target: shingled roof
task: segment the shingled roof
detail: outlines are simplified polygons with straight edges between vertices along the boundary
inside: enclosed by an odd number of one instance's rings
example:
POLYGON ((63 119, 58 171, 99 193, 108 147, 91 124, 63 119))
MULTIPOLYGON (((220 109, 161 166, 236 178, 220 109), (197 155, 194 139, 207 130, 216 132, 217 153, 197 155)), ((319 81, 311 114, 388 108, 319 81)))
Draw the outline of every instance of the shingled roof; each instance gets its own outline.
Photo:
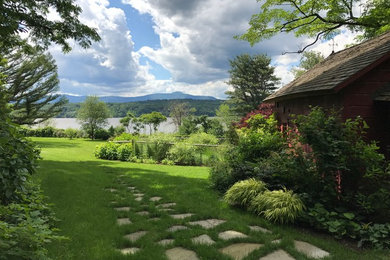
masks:
POLYGON ((380 36, 362 43, 335 53, 331 55, 308 71, 300 77, 286 85, 265 99, 267 101, 292 98, 296 96, 305 95, 311 95, 319 92, 322 93, 333 93, 348 82, 351 78, 357 74, 364 73, 366 70, 380 62, 390 58, 390 33, 386 33, 380 36))

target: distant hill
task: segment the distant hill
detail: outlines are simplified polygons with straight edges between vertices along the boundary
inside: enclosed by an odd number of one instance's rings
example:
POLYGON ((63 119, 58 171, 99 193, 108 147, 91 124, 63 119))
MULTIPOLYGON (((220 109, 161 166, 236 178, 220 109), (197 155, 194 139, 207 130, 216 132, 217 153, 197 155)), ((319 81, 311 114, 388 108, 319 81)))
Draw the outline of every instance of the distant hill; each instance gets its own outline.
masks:
MULTIPOLYGON (((138 102, 142 101, 165 100, 177 100, 181 99, 198 100, 219 100, 214 97, 210 96, 201 96, 186 94, 182 92, 174 92, 172 93, 159 93, 146 95, 142 96, 132 97, 110 96, 105 96, 99 97, 100 100, 109 103, 119 103, 138 102)), ((78 103, 83 102, 86 98, 86 96, 80 96, 64 95, 69 101, 69 103, 78 103)))
MULTIPOLYGON (((215 112, 218 107, 225 101, 216 99, 212 100, 205 100, 183 99, 168 100, 154 100, 134 102, 118 103, 111 102, 107 102, 107 105, 111 113, 111 117, 124 117, 127 112, 131 111, 138 116, 155 111, 162 112, 165 116, 169 116, 169 108, 173 102, 183 102, 188 103, 189 106, 196 109, 195 115, 199 116, 200 115, 215 116, 215 112)), ((80 107, 80 103, 69 103, 64 106, 62 112, 56 117, 61 118, 72 118, 76 117, 77 111, 80 107)))

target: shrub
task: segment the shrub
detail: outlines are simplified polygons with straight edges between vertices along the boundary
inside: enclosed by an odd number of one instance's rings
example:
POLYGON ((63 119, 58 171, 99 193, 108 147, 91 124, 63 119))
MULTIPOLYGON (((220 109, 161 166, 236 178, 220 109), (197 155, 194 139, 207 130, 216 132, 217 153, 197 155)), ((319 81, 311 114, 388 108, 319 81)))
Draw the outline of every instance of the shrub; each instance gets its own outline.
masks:
POLYGON ((125 143, 127 144, 122 144, 118 147, 117 151, 118 157, 119 160, 124 161, 129 161, 130 158, 133 152, 133 147, 131 143, 125 143))
POLYGON ((118 149, 120 145, 110 142, 109 142, 96 146, 95 153, 95 157, 100 159, 117 160, 118 158, 118 149))
POLYGON ((234 184, 225 194, 224 199, 228 204, 233 205, 247 207, 257 195, 262 193, 266 190, 266 186, 264 182, 252 178, 246 180, 240 181, 234 184))
POLYGON ((218 161, 211 167, 210 172, 209 178, 211 182, 212 187, 217 190, 221 192, 225 192, 234 182, 231 172, 232 172, 232 169, 227 161, 218 161))
POLYGON ((174 162, 170 160, 166 159, 163 159, 161 162, 162 164, 167 165, 174 165, 174 162))
MULTIPOLYGON (((202 132, 200 133, 195 133, 190 135, 186 142, 192 144, 199 144, 210 145, 214 145, 218 144, 218 139, 213 135, 202 132)), ((196 151, 201 152, 203 153, 207 148, 208 147, 200 146, 195 146, 196 151)))
POLYGON ((126 132, 122 133, 118 136, 117 136, 112 140, 117 141, 130 141, 138 138, 130 133, 124 133, 126 132))
POLYGON ((102 128, 98 129, 97 129, 94 136, 95 139, 106 140, 108 140, 110 137, 110 133, 106 130, 102 128))
POLYGON ((79 133, 78 133, 79 131, 75 129, 69 128, 67 128, 64 133, 66 138, 72 139, 78 137, 79 133))
POLYGON ((173 144, 176 140, 176 138, 173 134, 169 134, 157 133, 148 137, 148 142, 147 146, 148 156, 159 162, 167 158, 168 154, 169 151, 173 144))
POLYGON ((250 208, 251 210, 259 215, 263 215, 267 220, 274 222, 283 223, 287 223, 294 222, 297 217, 302 214, 305 207, 300 199, 297 194, 293 194, 293 192, 285 189, 286 190, 282 190, 266 191, 256 196, 252 201, 250 208))
POLYGON ((169 151, 168 159, 169 159, 175 162, 175 164, 182 165, 196 165, 197 163, 196 157, 197 153, 194 147, 190 145, 183 143, 177 143, 171 147, 169 151))
POLYGON ((360 231, 360 239, 359 244, 358 242, 359 247, 366 246, 371 246, 377 249, 390 249, 390 223, 385 223, 387 224, 381 224, 365 225, 360 231))

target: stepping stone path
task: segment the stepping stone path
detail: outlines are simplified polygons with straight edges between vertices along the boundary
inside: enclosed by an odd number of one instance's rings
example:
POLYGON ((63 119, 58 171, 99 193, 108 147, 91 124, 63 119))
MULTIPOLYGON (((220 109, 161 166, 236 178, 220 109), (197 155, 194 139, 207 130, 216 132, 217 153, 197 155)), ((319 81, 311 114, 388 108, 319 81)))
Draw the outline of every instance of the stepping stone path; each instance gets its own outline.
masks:
POLYGON ((163 198, 159 197, 151 197, 150 200, 151 201, 155 202, 160 200, 163 198))
POLYGON ((269 254, 265 256, 260 258, 259 260, 296 260, 288 254, 288 253, 283 250, 279 249, 281 250, 274 251, 274 252, 269 254))
POLYGON ((204 234, 205 235, 201 235, 197 237, 195 237, 191 239, 194 244, 197 244, 210 245, 215 243, 215 241, 211 239, 208 235, 204 234))
POLYGON ((302 253, 311 258, 313 258, 317 259, 329 256, 329 253, 317 247, 306 242, 300 241, 294 241, 294 244, 295 248, 297 251, 302 253))
POLYGON ((218 234, 218 237, 223 240, 228 240, 236 238, 247 238, 248 236, 240 232, 239 232, 232 230, 227 230, 229 231, 225 231, 218 234))
MULTIPOLYGON (((229 256, 233 259, 238 260, 244 259, 254 251, 259 249, 264 245, 257 243, 234 243, 223 248, 219 248, 220 253, 229 256)), ((329 253, 307 242, 294 240, 295 249, 309 258, 319 259, 330 255, 329 253)), ((180 247, 174 247, 165 251, 166 257, 170 260, 199 260, 196 252, 180 247)), ((205 230, 212 229, 226 222, 226 220, 210 218, 201 220, 185 222, 192 226, 199 226, 205 230)), ((260 258, 259 260, 295 260, 288 252, 281 249, 274 249, 276 250, 260 258)), ((233 230, 226 230, 218 234, 218 239, 226 241, 233 239, 241 239, 250 238, 246 234, 233 230)), ((195 245, 215 246, 216 242, 207 233, 191 238, 191 242, 195 245)), ((135 201, 142 201, 145 195, 133 186, 126 186, 130 184, 123 183, 124 188, 133 194, 135 201)), ((149 233, 148 231, 142 230, 124 236, 125 239, 131 242, 135 242, 149 233)), ((175 202, 170 202, 156 205, 157 210, 166 212, 174 211, 171 207, 177 206, 175 202)), ((259 232, 271 235, 272 231, 257 225, 248 226, 251 232, 259 232)), ((119 202, 128 198, 118 196, 117 189, 113 188, 105 188, 105 190, 115 193, 116 201, 110 201, 112 205, 122 203, 119 202)), ((142 249, 135 247, 117 249, 124 255, 130 255, 138 252, 142 249)), ((196 215, 192 213, 174 214, 171 213, 170 217, 176 220, 182 220, 196 215)), ((173 232, 190 229, 184 225, 173 225, 165 230, 169 232, 173 232)), ((147 216, 151 213, 148 211, 149 205, 142 205, 137 207, 142 210, 134 213, 141 216, 147 216)), ((170 246, 174 244, 175 240, 170 238, 166 238, 155 243, 161 246, 170 246)), ((117 218, 117 225, 121 226, 133 224, 129 218, 117 218)), ((118 212, 130 212, 131 207, 127 206, 117 207, 114 206, 114 210, 118 212)), ((157 202, 163 199, 161 196, 150 197, 148 201, 157 202)), ((276 247, 281 243, 282 239, 274 239, 271 243, 276 247)), ((158 216, 142 221, 157 221, 161 220, 158 216)))
POLYGON ((166 246, 170 245, 174 243, 174 239, 164 239, 156 243, 160 244, 158 245, 166 246))
POLYGON ((251 231, 255 231, 265 233, 271 233, 273 232, 269 230, 261 227, 259 226, 249 226, 249 227, 251 231))
POLYGON ((199 259, 194 251, 189 250, 179 247, 177 247, 167 250, 165 253, 168 259, 171 260, 197 260, 199 259))
POLYGON ((139 211, 141 212, 137 212, 135 213, 141 216, 146 216, 150 214, 148 211, 139 211))
POLYGON ((127 248, 119 250, 122 254, 127 255, 134 254, 140 250, 139 248, 127 248))
POLYGON ((117 210, 115 211, 130 211, 130 207, 118 207, 113 209, 117 210))
POLYGON ((264 245, 252 243, 236 243, 238 244, 234 244, 221 249, 220 250, 222 253, 230 256, 234 259, 236 260, 240 260, 244 258, 254 251, 255 250, 259 249, 259 248, 264 245))
POLYGON ((210 229, 215 227, 221 224, 226 222, 225 220, 213 219, 206 219, 208 220, 203 220, 199 221, 189 222, 190 225, 199 225, 206 229, 210 229))
POLYGON ((182 219, 193 216, 195 214, 190 213, 186 213, 184 214, 178 214, 170 215, 172 218, 177 219, 182 219))
POLYGON ((119 226, 131 224, 133 223, 127 218, 118 218, 117 221, 117 223, 119 226))
POLYGON ((147 231, 140 231, 130 234, 124 236, 124 238, 132 242, 134 242, 141 238, 142 237, 147 234, 147 231))
POLYGON ((167 231, 172 232, 178 231, 180 230, 184 230, 188 229, 188 227, 180 225, 174 225, 176 226, 171 226, 171 227, 167 229, 167 231))

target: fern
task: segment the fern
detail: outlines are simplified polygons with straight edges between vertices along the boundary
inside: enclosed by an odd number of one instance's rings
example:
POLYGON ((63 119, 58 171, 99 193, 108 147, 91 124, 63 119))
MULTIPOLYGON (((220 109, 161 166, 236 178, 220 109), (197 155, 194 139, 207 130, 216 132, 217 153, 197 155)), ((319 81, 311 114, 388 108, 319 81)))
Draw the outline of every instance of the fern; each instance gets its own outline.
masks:
POLYGON ((294 222, 297 217, 302 213, 305 207, 299 197, 291 191, 285 190, 266 191, 263 193, 256 196, 252 201, 249 209, 259 215, 263 215, 266 219, 273 222, 286 223, 290 223, 294 222))
POLYGON ((260 181, 253 178, 237 182, 225 193, 224 199, 228 204, 246 207, 251 204, 251 201, 257 196, 267 190, 266 188, 266 184, 261 181, 260 181))

